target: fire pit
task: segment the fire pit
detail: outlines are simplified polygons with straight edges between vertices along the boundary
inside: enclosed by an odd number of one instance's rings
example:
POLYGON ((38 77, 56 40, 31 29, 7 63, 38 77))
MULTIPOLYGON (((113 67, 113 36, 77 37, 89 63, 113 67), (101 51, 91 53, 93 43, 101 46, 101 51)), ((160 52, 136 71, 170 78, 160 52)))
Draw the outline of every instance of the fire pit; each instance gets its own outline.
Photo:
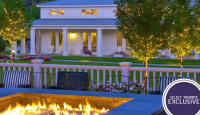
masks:
POLYGON ((112 97, 105 97, 87 96, 67 95, 48 94, 34 93, 19 93, 17 94, 16 94, 0 98, 0 115, 51 115, 98 115, 100 114, 105 113, 111 109, 116 107, 133 99, 134 98, 118 98, 114 100, 114 98, 112 97))

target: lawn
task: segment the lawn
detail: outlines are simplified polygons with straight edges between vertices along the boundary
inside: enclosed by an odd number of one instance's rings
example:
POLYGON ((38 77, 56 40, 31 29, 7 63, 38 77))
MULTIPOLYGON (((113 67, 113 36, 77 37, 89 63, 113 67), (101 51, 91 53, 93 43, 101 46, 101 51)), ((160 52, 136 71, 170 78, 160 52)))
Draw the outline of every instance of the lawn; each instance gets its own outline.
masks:
MULTIPOLYGON (((11 47, 12 46, 8 43, 6 43, 6 45, 5 49, 10 49, 11 47)), ((21 43, 17 43, 17 47, 21 47, 21 43)))
MULTIPOLYGON (((11 55, 11 51, 2 51, 1 53, 0 51, 0 55, 4 54, 7 55, 11 55)), ((20 53, 20 51, 16 51, 19 53, 20 53)))
MULTIPOLYGON (((73 60, 88 61, 96 61, 111 62, 126 62, 139 63, 143 63, 143 62, 135 58, 131 58, 115 57, 116 58, 110 57, 90 57, 74 56, 49 56, 53 59, 68 60, 73 60)), ((148 64, 166 64, 175 65, 179 65, 179 60, 177 59, 157 59, 153 58, 148 60, 148 64)), ((184 59, 183 61, 183 65, 200 65, 200 60, 188 59, 184 59)), ((18 56, 21 57, 25 57, 23 56, 18 56)))
MULTIPOLYGON (((44 61, 43 65, 44 64, 53 64, 70 65, 82 65, 99 66, 119 66, 119 64, 107 63, 101 63, 83 62, 72 62, 54 61, 44 61)), ((148 67, 165 68, 180 68, 176 66, 152 66, 154 65, 148 67)), ((99 80, 101 84, 103 81, 103 70, 99 70, 99 80)), ((52 70, 53 80, 53 84, 55 85, 56 70, 54 67, 52 70)), ((94 82, 97 82, 97 70, 93 70, 93 78, 94 82)), ((25 60, 16 60, 13 62, 18 63, 31 63, 31 61, 25 60)), ((136 73, 136 78, 139 82, 140 80, 140 73, 138 70, 136 73)), ((153 89, 153 79, 149 79, 151 89, 152 87, 153 89)), ((133 80, 133 71, 131 71, 130 74, 130 80, 133 80)), ((200 69, 200 67, 186 67, 189 69, 200 69)), ((0 67, 0 76, 1 76, 2 76, 3 67, 0 67)), ((130 67, 142 67, 142 65, 133 65, 130 67)), ((149 77, 153 77, 153 72, 149 72, 149 77)), ((156 77, 158 77, 160 76, 160 72, 156 72, 156 77)), ((114 75, 117 73, 114 71, 115 70, 111 71, 112 75, 114 75)), ((197 79, 200 79, 200 75, 198 72, 197 75, 197 79)), ((112 77, 112 81, 114 82, 116 81, 115 77, 112 77)), ((50 73, 50 68, 47 68, 47 73, 50 73)), ((106 71, 106 75, 109 75, 109 71, 107 69, 106 71)), ((162 76, 166 76, 166 72, 164 72, 163 71, 162 76)), ((173 76, 173 73, 171 72, 170 71, 169 76, 173 76)), ((118 81, 121 82, 121 77, 118 77, 118 81)), ((86 71, 92 76, 91 75, 91 70, 86 71)), ((187 77, 187 73, 183 73, 184 78, 186 75, 187 77)), ((118 71, 118 75, 121 75, 121 71, 118 71)), ((0 63, 4 63, 4 60, 1 60, 0 63)), ((192 76, 195 74, 191 73, 190 72, 190 76, 192 76)), ((176 73, 176 77, 177 76, 181 73, 176 73)), ((58 71, 61 71, 61 68, 58 68, 58 71)), ((80 71, 84 72, 85 70, 83 69, 80 71)), ((21 70, 25 69, 22 66, 21 70)), ((26 68, 27 72, 29 69, 30 68, 26 68)), ((158 84, 158 80, 157 78, 157 82, 156 86, 158 84)), ((44 68, 42 68, 43 73, 44 71, 44 68)), ((67 71, 67 68, 63 70, 66 71, 67 71)), ((70 69, 70 71, 73 71, 73 69, 70 69)), ((79 71, 77 68, 75 71, 79 71)), ((43 75, 42 75, 44 80, 44 78, 44 73, 43 75)), ((0 78, 0 82, 2 78, 0 77, 0 78)), ((15 69, 18 70, 18 67, 15 69)), ((11 70, 13 69, 11 66, 11 70)), ((43 79, 43 83, 44 81, 43 79)), ((199 81, 198 83, 200 83, 199 81)))

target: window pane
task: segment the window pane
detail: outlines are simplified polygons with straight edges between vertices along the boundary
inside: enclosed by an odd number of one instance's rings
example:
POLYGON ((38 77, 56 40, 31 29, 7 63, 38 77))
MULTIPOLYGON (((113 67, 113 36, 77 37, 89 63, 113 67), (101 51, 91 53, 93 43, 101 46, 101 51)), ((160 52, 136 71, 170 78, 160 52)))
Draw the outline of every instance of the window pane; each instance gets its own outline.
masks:
POLYGON ((55 48, 55 32, 51 32, 51 46, 54 46, 54 50, 55 48))
POLYGON ((88 48, 88 33, 85 33, 84 31, 83 36, 83 49, 87 50, 88 48))
POLYGON ((57 13, 59 15, 64 15, 64 10, 58 10, 57 13))
POLYGON ((49 10, 49 14, 52 15, 56 15, 56 10, 49 10))
POLYGON ((97 9, 91 9, 90 12, 90 14, 97 14, 97 9))
POLYGON ((121 33, 117 33, 117 47, 120 47, 118 46, 122 47, 122 34, 121 33))
POLYGON ((92 52, 96 52, 97 46, 97 37, 96 39, 97 35, 96 37, 97 34, 95 33, 91 33, 91 36, 92 40, 91 38, 92 46, 92 52))
POLYGON ((89 14, 89 9, 83 9, 82 11, 82 15, 86 15, 89 14))
POLYGON ((63 46, 63 32, 59 32, 59 47, 62 46, 63 46))

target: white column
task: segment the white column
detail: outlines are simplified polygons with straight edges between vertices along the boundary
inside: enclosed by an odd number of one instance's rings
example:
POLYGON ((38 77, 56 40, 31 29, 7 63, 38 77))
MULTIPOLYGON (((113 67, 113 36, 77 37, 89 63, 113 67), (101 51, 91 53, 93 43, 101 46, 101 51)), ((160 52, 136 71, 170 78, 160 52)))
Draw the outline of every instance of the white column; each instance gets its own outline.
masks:
POLYGON ((92 45, 91 40, 91 32, 88 32, 88 50, 92 50, 92 46, 90 45, 92 45))
POLYGON ((33 75, 34 83, 34 88, 41 89, 42 89, 42 74, 39 72, 42 72, 42 68, 41 70, 40 65, 41 64, 45 61, 40 59, 39 59, 35 59, 30 61, 33 63, 33 67, 34 73, 33 72, 34 77, 33 75))
POLYGON ((126 52, 126 39, 124 38, 122 38, 122 51, 125 52, 126 52))
POLYGON ((172 58, 170 59, 175 59, 175 55, 173 54, 172 53, 170 57, 172 58))
POLYGON ((68 30, 65 28, 61 29, 63 30, 63 54, 61 55, 66 56, 68 56, 68 51, 67 53, 68 49, 68 30))
POLYGON ((127 82, 128 80, 128 78, 126 77, 130 76, 130 73, 129 68, 132 64, 132 62, 121 62, 119 63, 121 67, 121 75, 124 76, 123 81, 127 82))
POLYGON ((13 44, 13 48, 15 52, 14 54, 17 54, 17 40, 16 43, 13 44))
POLYGON ((56 32, 55 41, 55 49, 56 55, 59 51, 59 32, 56 32))
POLYGON ((21 49, 20 54, 25 54, 26 53, 25 50, 25 38, 21 40, 21 49))
POLYGON ((41 41, 40 36, 40 29, 36 29, 36 52, 40 52, 40 39, 41 41))
POLYGON ((200 59, 200 54, 197 53, 195 49, 195 55, 194 59, 200 59))
POLYGON ((31 44, 30 55, 36 55, 35 50, 35 28, 31 28, 31 39, 30 37, 31 41, 31 43, 30 46, 31 44))
POLYGON ((97 29, 97 57, 101 57, 102 56, 101 52, 102 53, 101 51, 102 41, 102 29, 97 29))

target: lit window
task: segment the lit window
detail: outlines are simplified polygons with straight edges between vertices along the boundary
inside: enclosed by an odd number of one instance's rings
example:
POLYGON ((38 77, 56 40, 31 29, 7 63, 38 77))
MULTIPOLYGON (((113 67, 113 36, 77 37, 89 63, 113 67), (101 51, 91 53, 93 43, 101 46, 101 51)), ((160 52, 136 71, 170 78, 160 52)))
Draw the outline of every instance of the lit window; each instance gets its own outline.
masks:
POLYGON ((89 9, 83 9, 82 11, 82 15, 86 15, 89 14, 89 9))
POLYGON ((117 33, 117 47, 120 47, 118 46, 122 47, 122 34, 121 33, 117 33))
POLYGON ((58 10, 57 13, 59 15, 64 15, 64 10, 58 10))
POLYGON ((97 14, 97 9, 91 9, 90 12, 90 14, 97 14))
POLYGON ((97 50, 97 34, 95 33, 91 33, 91 37, 92 47, 92 52, 96 52, 97 50))
POLYGON ((118 10, 116 8, 115 12, 117 15, 118 10))
POLYGON ((59 32, 59 47, 62 46, 63 46, 63 32, 59 32))
POLYGON ((52 15, 56 15, 56 10, 49 10, 49 14, 52 15))
POLYGON ((88 33, 85 33, 84 31, 83 36, 83 49, 87 50, 88 48, 88 33))

